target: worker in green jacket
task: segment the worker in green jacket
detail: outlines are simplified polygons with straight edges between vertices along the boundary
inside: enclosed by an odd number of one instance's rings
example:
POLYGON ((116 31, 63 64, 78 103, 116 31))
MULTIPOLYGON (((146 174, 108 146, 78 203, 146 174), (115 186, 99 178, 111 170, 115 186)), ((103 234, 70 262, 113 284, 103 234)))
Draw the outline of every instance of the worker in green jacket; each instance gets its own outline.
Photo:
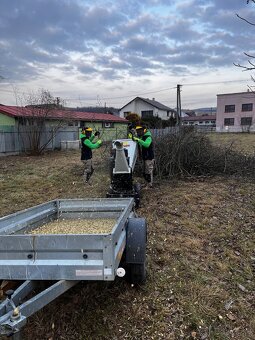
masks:
POLYGON ((136 133, 135 127, 135 123, 132 123, 132 122, 128 124, 128 131, 127 138, 129 139, 133 139, 133 136, 134 138, 137 134, 136 133))
POLYGON ((133 140, 136 141, 141 148, 141 151, 143 163, 143 175, 145 179, 149 186, 150 187, 154 186, 153 185, 153 174, 155 161, 154 158, 154 150, 151 132, 149 131, 145 128, 141 126, 136 126, 137 137, 133 137, 133 140))
POLYGON ((97 130, 94 135, 92 132, 92 128, 88 127, 83 127, 80 135, 81 145, 81 160, 84 164, 84 180, 87 184, 89 180, 94 171, 92 160, 92 150, 99 148, 102 144, 102 142, 99 138, 96 143, 93 143, 93 141, 96 136, 99 137, 100 134, 97 130))

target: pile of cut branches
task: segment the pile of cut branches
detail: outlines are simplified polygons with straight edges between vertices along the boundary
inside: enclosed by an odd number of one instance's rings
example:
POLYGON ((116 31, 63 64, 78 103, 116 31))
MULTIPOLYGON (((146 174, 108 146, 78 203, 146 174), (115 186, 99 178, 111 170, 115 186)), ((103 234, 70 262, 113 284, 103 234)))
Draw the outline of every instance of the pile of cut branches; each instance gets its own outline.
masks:
POLYGON ((155 139, 156 163, 156 171, 159 178, 172 177, 197 176, 204 176, 220 174, 226 174, 251 177, 255 177, 255 155, 245 155, 234 150, 233 145, 219 147, 214 145, 207 136, 203 133, 188 129, 183 128, 178 133, 165 135, 165 136, 155 139))

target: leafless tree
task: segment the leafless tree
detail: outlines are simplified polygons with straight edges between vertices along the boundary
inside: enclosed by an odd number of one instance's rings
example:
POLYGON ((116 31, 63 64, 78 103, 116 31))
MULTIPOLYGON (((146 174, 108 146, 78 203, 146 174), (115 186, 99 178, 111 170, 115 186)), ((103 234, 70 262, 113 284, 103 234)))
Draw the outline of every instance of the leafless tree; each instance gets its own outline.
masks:
MULTIPOLYGON (((250 71, 255 70, 255 56, 251 54, 244 52, 244 54, 248 59, 248 65, 243 65, 239 63, 234 63, 234 65, 241 68, 245 71, 250 71)), ((255 23, 254 23, 250 21, 245 18, 241 17, 240 15, 236 14, 238 18, 244 21, 250 25, 255 26, 255 23)), ((251 2, 255 3, 255 0, 246 0, 247 4, 248 4, 251 2)), ((251 77, 254 82, 255 80, 255 79, 252 75, 251 77)), ((250 86, 249 88, 251 89, 250 86)))
POLYGON ((58 115, 58 112, 64 111, 64 107, 62 101, 58 98, 53 97, 49 91, 44 89, 42 89, 37 92, 32 92, 26 95, 24 94, 18 97, 17 102, 21 103, 20 108, 21 115, 18 122, 19 137, 21 135, 21 141, 25 152, 36 155, 41 154, 54 139, 59 129, 66 125, 70 119, 70 115, 68 118, 68 111, 65 116, 64 114, 58 115))

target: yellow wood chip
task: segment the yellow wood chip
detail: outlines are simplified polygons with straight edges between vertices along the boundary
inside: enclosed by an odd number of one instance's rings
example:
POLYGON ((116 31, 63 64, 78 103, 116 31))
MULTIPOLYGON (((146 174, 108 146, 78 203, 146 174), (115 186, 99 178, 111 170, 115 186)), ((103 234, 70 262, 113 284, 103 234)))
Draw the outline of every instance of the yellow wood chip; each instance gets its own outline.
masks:
POLYGON ((115 219, 101 219, 98 218, 94 219, 77 219, 57 220, 53 221, 29 231, 29 234, 95 234, 110 233, 115 225, 116 221, 115 219))

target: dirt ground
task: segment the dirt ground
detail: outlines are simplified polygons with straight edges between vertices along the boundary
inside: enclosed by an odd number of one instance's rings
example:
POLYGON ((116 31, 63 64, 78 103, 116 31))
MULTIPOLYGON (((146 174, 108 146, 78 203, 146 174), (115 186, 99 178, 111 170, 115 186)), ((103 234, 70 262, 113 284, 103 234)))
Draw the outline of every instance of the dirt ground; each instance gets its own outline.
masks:
MULTIPOLYGON (((155 188, 143 191, 139 215, 146 218, 148 223, 148 236, 147 259, 148 278, 145 285, 138 287, 132 287, 121 278, 112 283, 82 282, 54 301, 29 319, 23 333, 24 339, 64 339, 185 339, 231 339, 246 340, 255 338, 255 283, 254 279, 255 259, 255 184, 244 179, 215 177, 156 183, 155 188)), ((91 185, 85 185, 82 180, 82 168, 78 152, 53 152, 39 157, 17 156, 1 158, 0 163, 1 216, 56 198, 105 197, 109 184, 109 174, 107 168, 108 149, 95 151, 95 171, 91 185)))

